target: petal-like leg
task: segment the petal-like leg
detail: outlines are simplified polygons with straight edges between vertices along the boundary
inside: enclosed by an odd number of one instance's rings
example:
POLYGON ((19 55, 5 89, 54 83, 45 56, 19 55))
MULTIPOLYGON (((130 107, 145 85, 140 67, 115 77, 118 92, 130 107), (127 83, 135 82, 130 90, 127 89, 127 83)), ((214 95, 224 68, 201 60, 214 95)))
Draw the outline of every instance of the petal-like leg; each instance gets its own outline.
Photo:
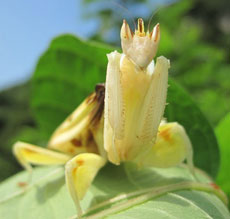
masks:
POLYGON ((88 189, 100 168, 104 166, 106 162, 106 159, 96 154, 88 153, 84 153, 76 156, 69 161, 67 163, 65 168, 66 182, 68 189, 76 205, 79 217, 82 213, 82 212, 79 201, 83 198, 88 189))
POLYGON ((115 51, 107 55, 109 60, 107 68, 106 84, 105 103, 106 118, 109 122, 114 131, 114 134, 116 138, 120 139, 123 137, 124 121, 123 109, 124 105, 122 95, 121 77, 120 66, 120 61, 122 57, 121 54, 115 51))
POLYGON ((95 90, 95 92, 85 99, 81 105, 75 109, 73 113, 69 116, 67 118, 54 132, 50 139, 48 144, 48 148, 60 151, 74 156, 81 153, 100 153, 104 151, 103 144, 98 146, 94 139, 94 134, 97 130, 100 125, 99 122, 103 119, 104 99, 104 84, 97 84, 95 90))
POLYGON ((66 155, 61 153, 42 148, 34 145, 22 142, 16 142, 13 147, 13 152, 15 156, 19 162, 24 168, 30 172, 32 171, 32 167, 31 164, 38 165, 53 165, 64 164, 69 160, 71 159, 71 156, 66 155))
MULTIPOLYGON (((168 86, 168 69, 170 65, 168 60, 164 57, 158 57, 156 64, 153 74, 151 70, 149 72, 152 73, 151 84, 150 82, 149 88, 143 103, 142 110, 140 111, 139 124, 139 129, 137 132, 138 137, 143 141, 147 142, 151 141, 154 142, 156 137, 157 131, 163 116, 166 103, 167 90, 168 86)), ((151 65, 148 67, 151 69, 151 65)))
POLYGON ((109 63, 108 61, 106 80, 105 95, 104 121, 104 145, 105 149, 108 153, 109 160, 116 164, 120 164, 120 158, 115 143, 115 139, 122 139, 124 132, 124 106, 122 94, 121 77, 120 66, 121 54, 115 51, 107 55, 109 63))
POLYGON ((175 166, 181 163, 186 159, 189 169, 195 177, 194 171, 193 158, 193 151, 191 143, 186 133, 184 127, 175 122, 170 123, 161 123, 155 144, 153 146, 150 151, 146 154, 144 158, 141 159, 139 164, 142 166, 149 166, 161 168, 166 168, 175 166))

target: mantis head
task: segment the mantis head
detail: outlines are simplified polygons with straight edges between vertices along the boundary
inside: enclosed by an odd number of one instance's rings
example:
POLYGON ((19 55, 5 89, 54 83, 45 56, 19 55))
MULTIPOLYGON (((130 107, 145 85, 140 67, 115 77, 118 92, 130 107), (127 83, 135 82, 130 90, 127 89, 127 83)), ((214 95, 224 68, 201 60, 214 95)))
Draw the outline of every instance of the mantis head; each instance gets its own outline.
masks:
POLYGON ((152 60, 156 54, 158 46, 160 39, 160 25, 158 24, 154 27, 152 31, 150 33, 149 31, 145 32, 144 27, 144 23, 143 21, 140 17, 138 20, 138 26, 134 33, 131 30, 126 20, 123 20, 123 23, 120 34, 121 40, 121 44, 123 52, 126 55, 135 63, 140 67, 143 68, 147 67, 152 60))

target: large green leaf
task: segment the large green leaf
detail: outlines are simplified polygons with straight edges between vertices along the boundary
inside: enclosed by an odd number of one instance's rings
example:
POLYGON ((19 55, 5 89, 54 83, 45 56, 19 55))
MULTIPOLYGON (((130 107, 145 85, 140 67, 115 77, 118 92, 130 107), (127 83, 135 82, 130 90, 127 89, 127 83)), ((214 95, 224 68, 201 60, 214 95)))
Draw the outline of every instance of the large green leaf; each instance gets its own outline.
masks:
POLYGON ((230 195, 230 182, 229 167, 230 147, 230 131, 229 133, 230 127, 230 113, 223 118, 216 128, 216 133, 220 147, 221 157, 221 161, 220 170, 217 178, 217 182, 228 195, 230 195))
MULTIPOLYGON (((113 50, 103 45, 90 42, 86 42, 70 35, 63 35, 53 40, 49 48, 41 57, 37 65, 33 80, 33 85, 32 105, 37 121, 40 126, 41 130, 47 138, 56 127, 67 117, 89 93, 93 91, 95 84, 100 82, 104 82, 105 78, 107 62, 106 54, 113 50)), ((219 161, 219 155, 217 142, 213 130, 203 114, 185 91, 181 88, 171 79, 168 95, 168 103, 170 103, 166 111, 166 117, 171 121, 177 121, 184 125, 192 141, 194 148, 195 165, 205 170, 211 175, 215 177, 217 173, 219 161)))
MULTIPOLYGON (((218 190, 214 190, 211 186, 206 188, 210 179, 201 172, 197 171, 199 179, 203 184, 197 182, 191 191, 191 186, 185 186, 192 183, 193 178, 186 168, 178 167, 167 169, 148 169, 138 170, 131 165, 116 166, 109 164, 100 171, 90 189, 81 203, 83 209, 88 212, 88 216, 95 218, 103 216, 107 218, 180 218, 188 219, 197 218, 206 218, 225 219, 230 218, 230 215, 226 207, 220 198, 225 198, 218 190), (173 184, 175 188, 168 192, 163 192, 163 188, 173 184), (116 200, 112 199, 116 197, 116 200)), ((64 183, 64 172, 62 167, 57 167, 53 168, 36 168, 33 173, 33 179, 31 185, 25 190, 18 186, 26 181, 28 176, 27 173, 23 172, 9 179, 0 185, 0 218, 5 218, 24 219, 29 218, 44 219, 53 218, 58 219, 69 218, 76 214, 76 210, 64 183)))
POLYGON ((219 168, 220 157, 218 147, 217 141, 213 129, 208 121, 201 111, 197 106, 190 96, 186 93, 184 89, 174 82, 175 81, 170 80, 169 83, 168 96, 167 100, 169 104, 166 108, 166 112, 165 115, 168 121, 176 121, 184 126, 192 142, 194 150, 195 160, 195 165, 204 170, 214 177, 216 176, 219 168))

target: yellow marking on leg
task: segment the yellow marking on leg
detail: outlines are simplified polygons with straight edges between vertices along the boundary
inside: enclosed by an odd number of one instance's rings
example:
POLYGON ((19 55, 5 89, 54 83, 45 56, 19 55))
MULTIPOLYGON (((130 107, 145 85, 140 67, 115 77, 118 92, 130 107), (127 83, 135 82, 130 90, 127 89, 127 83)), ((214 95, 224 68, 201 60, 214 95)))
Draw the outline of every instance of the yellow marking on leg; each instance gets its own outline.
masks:
POLYGON ((149 152, 145 155, 144 159, 140 159, 140 166, 149 166, 161 168, 167 168, 175 166, 182 163, 186 158, 187 160, 188 166, 191 172, 194 173, 193 168, 194 170, 192 159, 193 155, 192 146, 190 141, 184 129, 180 124, 175 122, 171 123, 164 123, 160 125, 159 130, 156 141, 149 152))
POLYGON ((164 140, 172 143, 172 140, 174 139, 171 138, 170 127, 168 127, 163 130, 159 132, 159 134, 164 140))

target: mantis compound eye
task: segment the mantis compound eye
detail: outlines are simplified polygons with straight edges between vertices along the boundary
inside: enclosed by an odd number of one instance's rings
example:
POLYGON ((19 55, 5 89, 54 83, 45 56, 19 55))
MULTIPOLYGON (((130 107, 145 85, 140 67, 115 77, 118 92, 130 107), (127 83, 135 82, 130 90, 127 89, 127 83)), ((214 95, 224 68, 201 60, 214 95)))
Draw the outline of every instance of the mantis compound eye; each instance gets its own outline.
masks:
POLYGON ((123 21, 123 24, 121 28, 121 34, 120 32, 121 40, 121 44, 123 52, 126 55, 135 63, 140 67, 143 68, 147 67, 154 57, 155 57, 160 39, 160 25, 158 24, 154 27, 152 31, 150 33, 149 31, 145 32, 144 27, 144 23, 143 21, 140 17, 138 20, 138 26, 134 33, 133 34, 126 20, 123 21))

